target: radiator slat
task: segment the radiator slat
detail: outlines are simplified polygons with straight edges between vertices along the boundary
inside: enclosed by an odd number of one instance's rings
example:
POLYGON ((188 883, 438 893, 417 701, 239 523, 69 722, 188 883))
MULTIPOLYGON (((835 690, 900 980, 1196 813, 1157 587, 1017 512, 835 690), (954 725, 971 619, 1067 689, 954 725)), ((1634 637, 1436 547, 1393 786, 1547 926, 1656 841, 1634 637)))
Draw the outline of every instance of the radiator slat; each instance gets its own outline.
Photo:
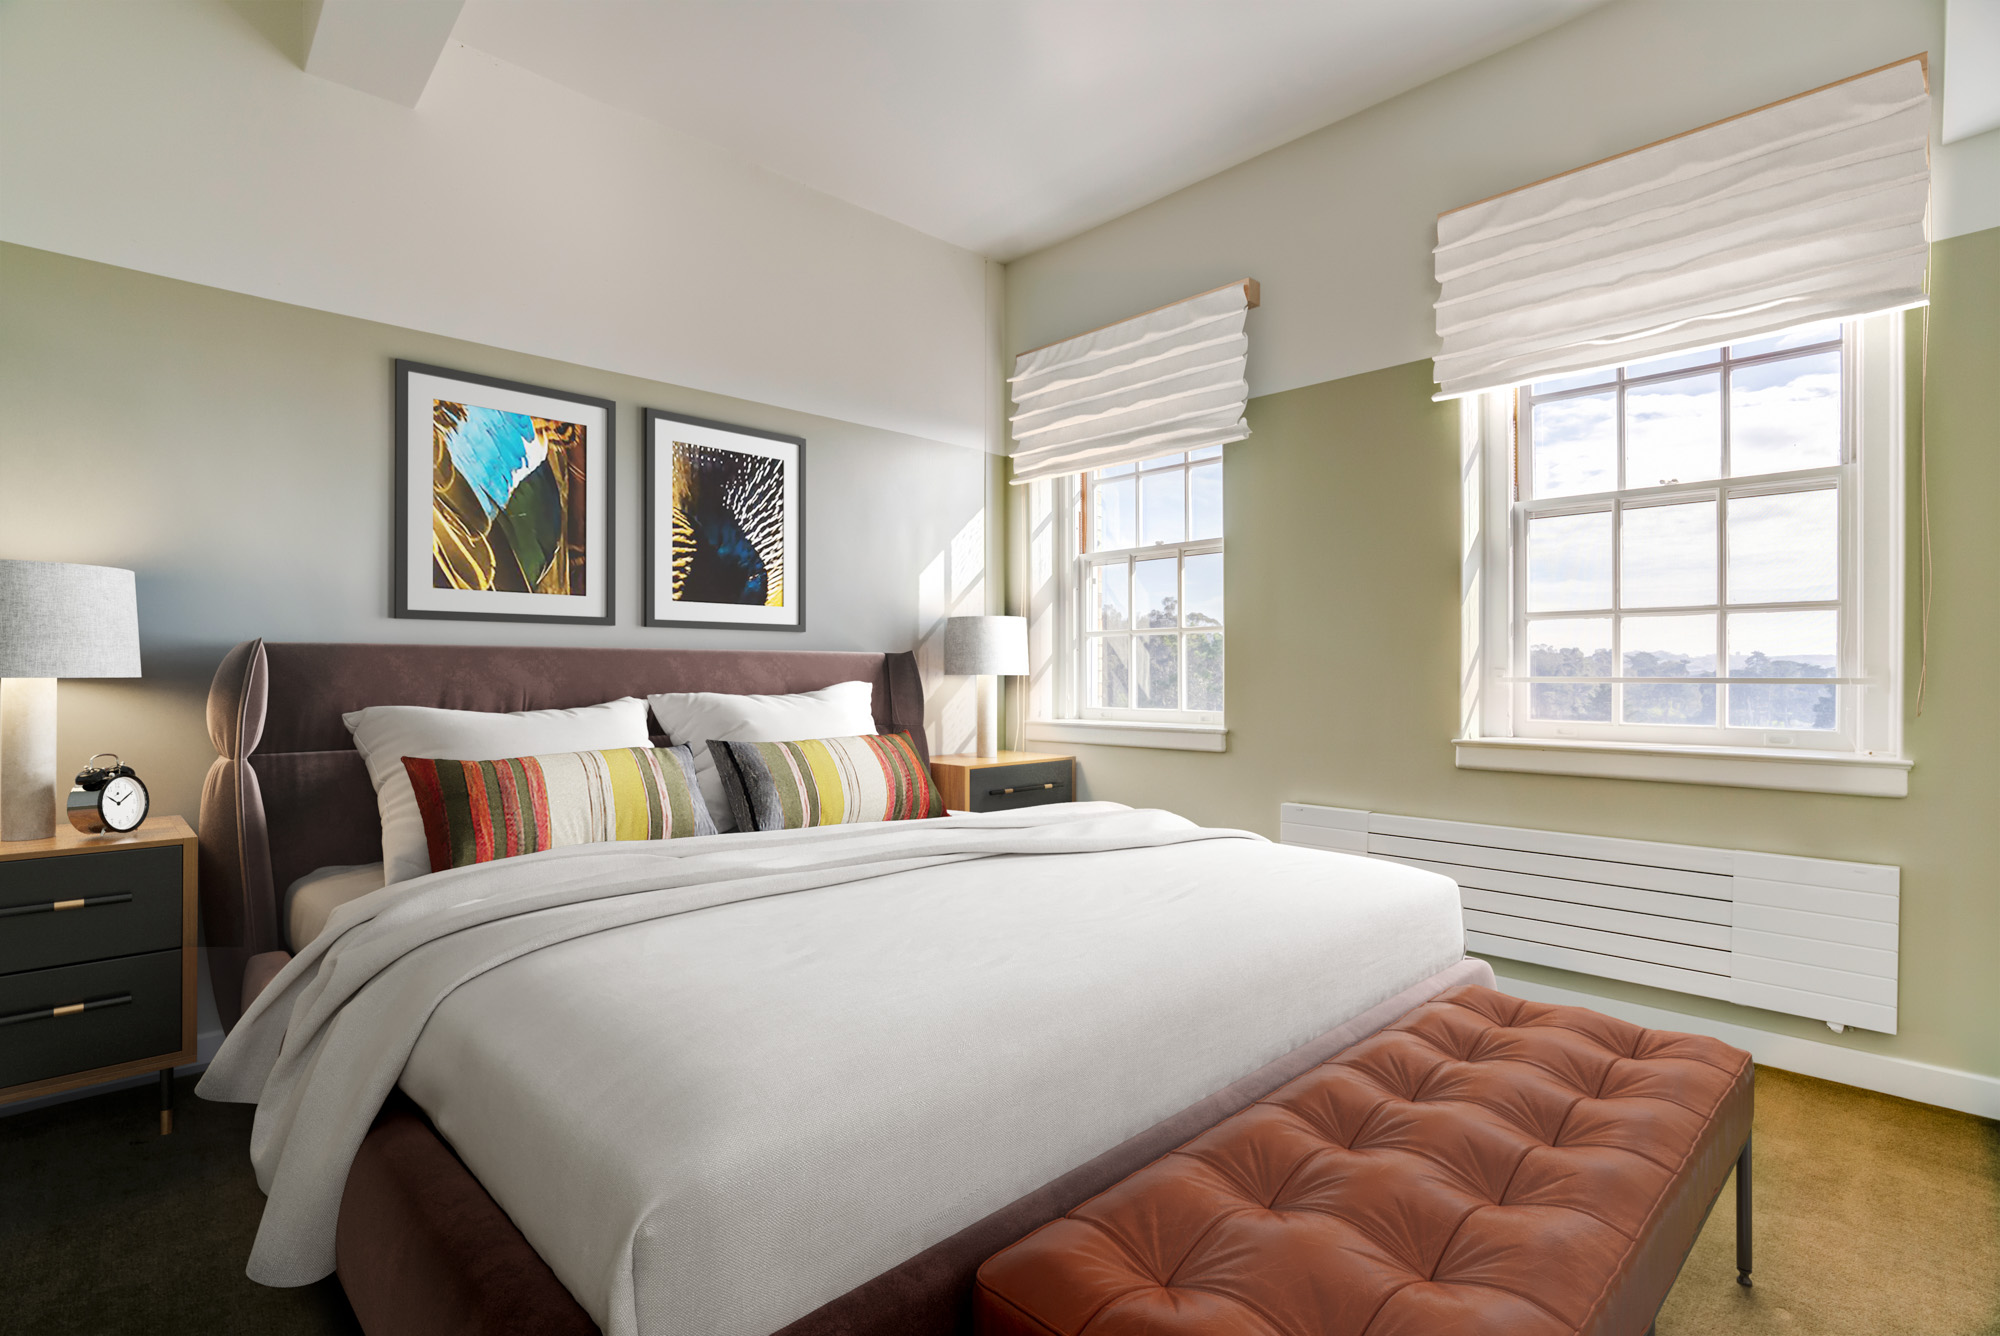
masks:
POLYGON ((1735 981, 1715 975, 1508 937, 1467 929, 1467 950, 1494 956, 1561 968, 1591 975, 1627 981, 1700 996, 1727 1000, 1735 981))
POLYGON ((1288 843, 1373 856, 1453 878, 1459 886, 1468 950, 1568 969, 1895 1034, 1899 962, 1900 871, 1897 867, 1445 821, 1286 803, 1281 807, 1281 837, 1288 843))
POLYGON ((1423 858, 1442 863, 1501 870, 1725 900, 1731 899, 1729 878, 1701 872, 1637 865, 1565 855, 1556 855, 1370 833, 1369 853, 1423 858))
POLYGON ((1727 925, 1668 918, 1473 888, 1461 883, 1461 901, 1464 908, 1643 937, 1722 951, 1732 949, 1732 928, 1727 925))
POLYGON ((1534 895, 1571 904, 1590 905, 1722 925, 1732 923, 1732 906, 1727 900, 1663 893, 1624 887, 1445 864, 1422 859, 1397 857, 1387 859, 1451 877, 1461 885, 1490 891, 1534 895))
POLYGON ((1587 951, 1726 976, 1731 973, 1731 954, 1726 950, 1712 950, 1623 933, 1604 931, 1471 909, 1464 910, 1465 926, 1494 934, 1587 951))

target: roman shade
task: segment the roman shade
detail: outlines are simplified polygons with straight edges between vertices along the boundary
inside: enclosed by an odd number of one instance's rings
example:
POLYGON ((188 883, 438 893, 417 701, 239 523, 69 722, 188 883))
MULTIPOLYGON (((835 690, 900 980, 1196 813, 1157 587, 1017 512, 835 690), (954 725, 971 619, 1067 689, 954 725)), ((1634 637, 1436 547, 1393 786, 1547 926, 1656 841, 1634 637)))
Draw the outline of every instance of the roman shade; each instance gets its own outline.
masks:
POLYGON ((1435 254, 1439 400, 1739 340, 1803 324, 1919 305, 1926 301, 1929 97, 1925 60, 1919 55, 1442 215, 1435 254))
POLYGON ((1014 482, 1019 483, 1236 441, 1250 434, 1242 416, 1247 399, 1245 318, 1258 301, 1255 280, 1240 281, 1019 356, 1010 383, 1017 410, 1012 419, 1014 482))

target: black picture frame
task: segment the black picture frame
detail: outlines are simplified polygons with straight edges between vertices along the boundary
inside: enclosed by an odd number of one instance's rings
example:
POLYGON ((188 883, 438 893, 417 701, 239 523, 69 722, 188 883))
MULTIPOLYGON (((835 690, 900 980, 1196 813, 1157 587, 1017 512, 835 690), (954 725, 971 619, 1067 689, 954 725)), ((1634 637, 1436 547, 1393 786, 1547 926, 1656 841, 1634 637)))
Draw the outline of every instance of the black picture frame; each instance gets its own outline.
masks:
POLYGON ((644 515, 642 624, 651 628, 754 630, 800 632, 806 629, 806 440, 801 437, 646 407, 642 410, 644 515), (787 602, 793 613, 791 620, 719 620, 661 615, 662 607, 671 602, 671 589, 661 587, 657 563, 661 541, 660 523, 671 523, 670 506, 661 504, 661 488, 670 480, 669 466, 662 461, 662 444, 671 446, 672 440, 663 440, 659 427, 668 424, 793 447, 787 480, 793 496, 794 539, 785 555, 787 602))
MULTIPOLYGON (((615 540, 616 536, 616 403, 607 399, 402 359, 394 359, 395 496, 391 580, 391 607, 396 618, 594 625, 616 624, 615 540), (412 508, 420 502, 412 494, 411 419, 413 378, 421 376, 462 383, 467 386, 545 400, 554 405, 579 406, 601 417, 602 448, 593 447, 592 473, 602 471, 602 495, 592 498, 602 509, 602 536, 589 569, 602 572, 601 612, 571 613, 425 607, 412 602, 413 577, 429 588, 430 548, 413 551, 411 537, 412 508), (411 572, 412 560, 423 561, 422 573, 411 572)), ((557 596, 453 589, 450 596, 491 594, 508 600, 557 596)), ((431 501, 428 486, 419 495, 426 515, 430 512, 431 501)), ((423 457, 430 456, 426 439, 423 457)))

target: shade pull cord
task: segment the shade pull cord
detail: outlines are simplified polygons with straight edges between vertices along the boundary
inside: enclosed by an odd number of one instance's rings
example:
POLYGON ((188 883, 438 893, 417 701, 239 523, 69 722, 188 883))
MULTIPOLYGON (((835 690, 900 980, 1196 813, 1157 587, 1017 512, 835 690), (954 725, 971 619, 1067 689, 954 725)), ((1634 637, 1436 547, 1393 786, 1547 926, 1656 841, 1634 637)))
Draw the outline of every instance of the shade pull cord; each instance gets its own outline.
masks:
POLYGON ((1927 463, 1929 306, 1922 308, 1920 331, 1919 505, 1920 667, 1915 715, 1920 718, 1923 712, 1927 682, 1929 638, 1933 581, 1931 522, 1927 463))

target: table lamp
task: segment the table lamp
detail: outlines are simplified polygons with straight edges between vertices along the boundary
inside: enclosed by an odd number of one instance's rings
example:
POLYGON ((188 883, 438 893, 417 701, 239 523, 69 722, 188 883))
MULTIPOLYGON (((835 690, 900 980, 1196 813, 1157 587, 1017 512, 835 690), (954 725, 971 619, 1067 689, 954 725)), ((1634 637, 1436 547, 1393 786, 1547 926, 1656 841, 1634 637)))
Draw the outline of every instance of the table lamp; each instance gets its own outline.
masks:
POLYGON ((977 677, 977 755, 984 759, 998 756, 998 728, 997 675, 1020 675, 1029 672, 1026 618, 1017 616, 953 616, 947 620, 944 639, 944 673, 977 677))
POLYGON ((68 677, 137 677, 140 673, 134 573, 125 569, 66 563, 0 559, 0 841, 46 839, 54 835, 57 808, 56 679, 68 677))

